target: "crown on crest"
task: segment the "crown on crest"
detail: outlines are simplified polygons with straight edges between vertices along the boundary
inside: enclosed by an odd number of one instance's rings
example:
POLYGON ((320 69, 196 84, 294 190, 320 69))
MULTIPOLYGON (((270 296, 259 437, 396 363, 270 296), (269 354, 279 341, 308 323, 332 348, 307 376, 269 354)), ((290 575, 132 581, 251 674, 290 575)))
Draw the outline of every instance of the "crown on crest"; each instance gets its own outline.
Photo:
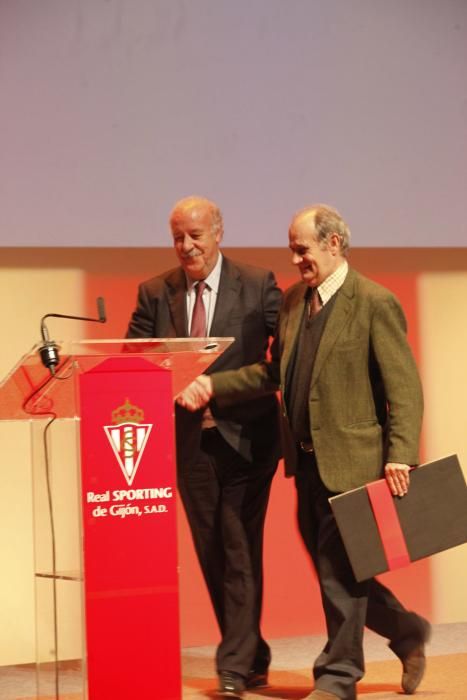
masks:
POLYGON ((130 403, 128 398, 126 398, 125 403, 118 407, 112 411, 112 424, 120 424, 130 422, 139 423, 144 420, 144 411, 140 408, 130 403))

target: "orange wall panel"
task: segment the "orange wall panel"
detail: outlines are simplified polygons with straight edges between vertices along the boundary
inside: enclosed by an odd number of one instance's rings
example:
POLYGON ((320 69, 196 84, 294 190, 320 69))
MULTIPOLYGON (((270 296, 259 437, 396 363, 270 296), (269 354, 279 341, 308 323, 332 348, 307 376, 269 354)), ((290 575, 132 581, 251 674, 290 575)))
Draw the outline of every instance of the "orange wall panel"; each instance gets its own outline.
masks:
MULTIPOLYGON (((293 479, 285 479, 281 463, 273 485, 266 523, 264 564, 265 578, 263 624, 263 631, 269 638, 322 633, 325 629, 320 597, 315 575, 307 554, 300 540, 295 520, 295 496, 293 479)), ((137 283, 176 264, 169 251, 157 256, 157 264, 153 270, 148 270, 148 256, 140 255, 141 272, 132 264, 128 273, 121 266, 121 260, 101 273, 96 270, 88 273, 86 289, 87 305, 92 313, 97 295, 103 295, 106 299, 109 320, 107 325, 91 329, 101 337, 121 337, 125 332, 128 320, 135 303, 137 283)), ((219 637, 215 621, 197 562, 183 509, 179 506, 179 546, 182 643, 186 646, 193 646, 216 643, 219 637)), ((424 561, 383 577, 406 605, 429 617, 431 613, 431 583, 429 561, 424 561)), ((387 272, 369 270, 364 273, 392 290, 401 302, 408 320, 410 343, 417 358, 419 351, 417 308, 417 275, 415 271, 387 272)), ((281 288, 286 288, 298 279, 297 271, 291 266, 288 251, 278 249, 260 250, 228 251, 232 257, 275 270, 281 288)), ((366 268, 364 263, 356 269, 366 268)))

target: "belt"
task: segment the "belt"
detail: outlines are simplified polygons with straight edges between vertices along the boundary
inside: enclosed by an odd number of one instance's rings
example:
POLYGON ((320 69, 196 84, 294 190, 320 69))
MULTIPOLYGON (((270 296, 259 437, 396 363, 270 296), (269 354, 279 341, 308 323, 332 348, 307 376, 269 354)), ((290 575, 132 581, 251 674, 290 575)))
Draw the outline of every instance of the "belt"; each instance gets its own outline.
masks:
POLYGON ((300 450, 306 453, 313 453, 314 451, 313 442, 312 444, 311 440, 306 440, 308 441, 301 441, 299 442, 299 446, 300 450))

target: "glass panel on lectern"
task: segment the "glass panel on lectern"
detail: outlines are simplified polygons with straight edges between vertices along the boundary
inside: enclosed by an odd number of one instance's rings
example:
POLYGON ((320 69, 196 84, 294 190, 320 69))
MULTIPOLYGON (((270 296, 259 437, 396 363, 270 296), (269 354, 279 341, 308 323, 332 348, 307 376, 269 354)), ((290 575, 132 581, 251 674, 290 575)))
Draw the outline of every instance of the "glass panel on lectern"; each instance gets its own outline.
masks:
MULTIPOLYGON (((73 419, 56 420, 47 427, 48 419, 31 421, 33 483, 35 582, 36 612, 36 650, 37 692, 39 697, 55 697, 57 690, 61 698, 69 695, 77 699, 85 698, 85 638, 82 589, 81 502, 77 421, 73 419)), ((74 395, 74 382, 68 390, 74 395)))
POLYGON ((59 361, 54 376, 43 366, 39 353, 40 344, 36 345, 20 361, 0 384, 0 420, 24 420, 30 418, 32 413, 40 416, 40 412, 53 411, 60 418, 77 417, 74 396, 70 394, 66 379, 72 376, 75 371, 81 372, 90 370, 105 358, 117 358, 125 354, 129 356, 144 355, 145 359, 157 365, 173 371, 173 394, 177 394, 199 374, 203 373, 208 366, 234 342, 234 338, 182 338, 114 340, 92 340, 57 342, 59 361))

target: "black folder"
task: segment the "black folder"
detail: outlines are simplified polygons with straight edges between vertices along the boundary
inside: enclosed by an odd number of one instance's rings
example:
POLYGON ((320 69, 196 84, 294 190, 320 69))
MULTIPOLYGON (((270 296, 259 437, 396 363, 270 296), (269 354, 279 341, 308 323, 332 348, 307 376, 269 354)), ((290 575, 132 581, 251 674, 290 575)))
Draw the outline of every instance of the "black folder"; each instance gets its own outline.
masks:
MULTIPOLYGON (((408 492, 404 497, 392 497, 410 561, 414 561, 467 542, 467 487, 457 455, 451 455, 420 466, 410 472, 410 484, 408 492)), ((377 524, 366 486, 329 498, 330 503, 357 581, 361 581, 389 570, 381 534, 377 524)))

